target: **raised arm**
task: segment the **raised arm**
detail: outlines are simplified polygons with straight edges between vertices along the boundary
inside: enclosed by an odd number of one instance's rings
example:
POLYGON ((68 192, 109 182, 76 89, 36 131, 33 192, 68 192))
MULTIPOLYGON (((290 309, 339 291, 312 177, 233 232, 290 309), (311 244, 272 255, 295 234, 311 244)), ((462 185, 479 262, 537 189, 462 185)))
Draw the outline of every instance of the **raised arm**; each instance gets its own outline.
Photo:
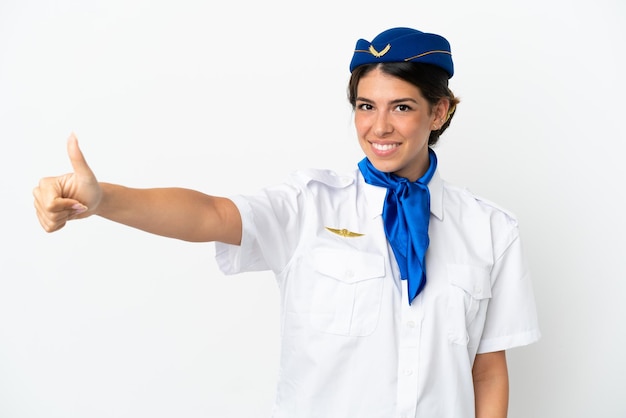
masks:
POLYGON ((240 244, 242 230, 240 214, 232 201, 226 198, 206 195, 197 191, 180 188, 165 188, 139 189, 98 182, 94 174, 89 167, 79 147, 75 136, 71 135, 68 141, 68 153, 74 172, 60 176, 43 178, 33 192, 38 219, 43 228, 50 233, 63 228, 68 220, 85 218, 92 215, 96 215, 155 234, 195 242, 219 241, 231 244, 240 244))

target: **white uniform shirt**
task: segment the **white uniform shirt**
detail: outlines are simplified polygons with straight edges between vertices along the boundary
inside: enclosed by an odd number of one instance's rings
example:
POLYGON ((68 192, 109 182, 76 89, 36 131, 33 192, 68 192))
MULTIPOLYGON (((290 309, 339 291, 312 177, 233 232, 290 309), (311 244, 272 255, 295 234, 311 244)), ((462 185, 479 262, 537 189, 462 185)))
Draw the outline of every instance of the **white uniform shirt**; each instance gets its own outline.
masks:
POLYGON ((428 186, 431 194, 430 243, 426 258, 426 287, 409 306, 405 280, 400 280, 398 268, 384 233, 382 212, 386 189, 366 184, 358 170, 344 177, 323 169, 296 172, 287 183, 266 189, 254 196, 236 196, 232 198, 242 215, 243 231, 241 246, 216 243, 217 263, 226 274, 269 269, 275 273, 281 294, 281 358, 274 418, 473 418, 475 406, 471 369, 476 354, 507 349, 536 341, 540 337, 529 273, 525 264, 516 221, 511 215, 465 190, 443 182, 437 172, 428 186))

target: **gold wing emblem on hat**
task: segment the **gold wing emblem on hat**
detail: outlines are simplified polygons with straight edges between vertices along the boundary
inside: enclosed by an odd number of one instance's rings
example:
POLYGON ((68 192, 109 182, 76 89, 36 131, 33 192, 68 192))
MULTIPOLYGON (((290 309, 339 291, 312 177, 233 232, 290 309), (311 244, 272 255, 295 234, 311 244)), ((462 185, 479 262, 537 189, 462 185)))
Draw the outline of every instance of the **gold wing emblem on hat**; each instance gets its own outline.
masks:
POLYGON ((377 58, 379 58, 386 54, 391 48, 391 44, 387 44, 384 49, 383 48, 380 52, 376 50, 373 46, 374 45, 370 45, 369 50, 370 53, 377 58))
POLYGON ((334 229, 336 228, 325 227, 327 230, 333 233, 341 236, 344 237, 350 238, 363 236, 364 234, 353 232, 346 229, 334 229))

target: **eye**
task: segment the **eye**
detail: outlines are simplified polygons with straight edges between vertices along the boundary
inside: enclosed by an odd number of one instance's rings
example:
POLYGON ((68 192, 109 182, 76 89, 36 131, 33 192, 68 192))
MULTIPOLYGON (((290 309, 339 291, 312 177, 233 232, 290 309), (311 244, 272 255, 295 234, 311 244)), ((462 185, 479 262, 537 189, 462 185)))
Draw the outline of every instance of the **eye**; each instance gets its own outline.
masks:
POLYGON ((358 103, 356 107, 360 110, 370 110, 374 107, 369 103, 358 103))
POLYGON ((396 106, 396 110, 400 111, 401 112, 407 112, 413 109, 412 108, 412 107, 406 104, 400 104, 396 106))

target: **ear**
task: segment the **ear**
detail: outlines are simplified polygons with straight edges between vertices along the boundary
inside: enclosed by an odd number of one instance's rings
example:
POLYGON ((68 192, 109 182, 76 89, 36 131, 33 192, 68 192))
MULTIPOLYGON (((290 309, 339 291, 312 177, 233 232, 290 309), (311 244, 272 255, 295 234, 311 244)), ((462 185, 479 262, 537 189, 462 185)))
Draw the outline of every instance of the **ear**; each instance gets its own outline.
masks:
POLYGON ((450 107, 450 100, 447 98, 441 98, 435 106, 435 120, 442 124, 447 121, 448 111, 450 107))
POLYGON ((432 130, 439 130, 447 121, 448 117, 448 113, 450 106, 450 100, 447 98, 441 98, 438 103, 434 105, 432 114, 434 116, 432 124, 432 130))

